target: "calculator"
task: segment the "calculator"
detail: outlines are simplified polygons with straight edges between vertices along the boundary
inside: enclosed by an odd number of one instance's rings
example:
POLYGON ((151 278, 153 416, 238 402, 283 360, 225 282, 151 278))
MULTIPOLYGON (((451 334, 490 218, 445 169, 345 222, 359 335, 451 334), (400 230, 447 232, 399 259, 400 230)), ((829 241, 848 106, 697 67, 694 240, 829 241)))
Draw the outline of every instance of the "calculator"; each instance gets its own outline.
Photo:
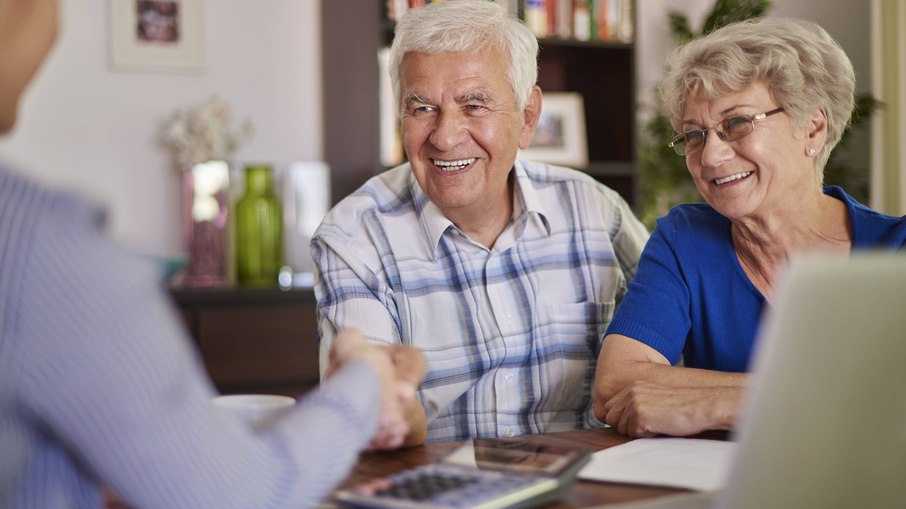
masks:
POLYGON ((398 473, 380 480, 379 488, 367 495, 353 489, 336 493, 336 501, 347 507, 378 509, 430 509, 453 508, 485 509, 526 508, 561 499, 574 483, 578 471, 590 460, 590 453, 582 450, 535 444, 519 439, 477 439, 459 448, 437 464, 418 467, 398 473))

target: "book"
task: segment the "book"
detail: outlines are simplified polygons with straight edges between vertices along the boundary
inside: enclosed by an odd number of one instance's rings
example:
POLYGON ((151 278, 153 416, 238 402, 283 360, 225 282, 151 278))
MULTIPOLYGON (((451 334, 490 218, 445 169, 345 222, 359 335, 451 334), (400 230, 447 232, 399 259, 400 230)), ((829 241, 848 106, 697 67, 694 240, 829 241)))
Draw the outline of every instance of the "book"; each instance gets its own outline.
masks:
POLYGON ((573 37, 578 40, 585 41, 591 39, 591 30, 592 20, 590 11, 591 7, 591 0, 573 0, 573 37))
POLYGON ((573 10, 573 0, 555 0, 555 29, 552 33, 561 39, 568 39, 573 37, 573 23, 574 19, 573 10))
POLYGON ((548 16, 546 0, 525 0, 523 16, 525 23, 533 32, 538 38, 543 38, 548 36, 548 16))

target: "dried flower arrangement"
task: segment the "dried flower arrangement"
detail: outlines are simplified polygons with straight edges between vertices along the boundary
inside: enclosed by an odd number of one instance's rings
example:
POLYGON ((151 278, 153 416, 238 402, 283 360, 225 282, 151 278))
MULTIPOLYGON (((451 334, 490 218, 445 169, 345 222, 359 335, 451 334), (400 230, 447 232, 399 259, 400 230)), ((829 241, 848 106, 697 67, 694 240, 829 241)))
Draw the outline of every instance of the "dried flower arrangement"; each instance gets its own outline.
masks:
POLYGON ((176 163, 182 168, 212 160, 230 161, 241 143, 249 139, 254 131, 249 120, 244 120, 236 130, 232 126, 232 113, 228 104, 216 96, 212 96, 198 107, 188 111, 177 110, 166 125, 163 134, 163 144, 172 150, 176 163))

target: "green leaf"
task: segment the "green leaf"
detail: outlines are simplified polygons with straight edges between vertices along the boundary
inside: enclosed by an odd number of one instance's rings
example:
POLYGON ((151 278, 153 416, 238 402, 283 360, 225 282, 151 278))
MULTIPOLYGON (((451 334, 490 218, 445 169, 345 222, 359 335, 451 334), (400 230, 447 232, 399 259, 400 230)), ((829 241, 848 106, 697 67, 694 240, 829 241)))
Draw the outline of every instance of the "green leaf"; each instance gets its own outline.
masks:
POLYGON ((770 9, 771 5, 770 0, 717 0, 714 6, 709 14, 706 18, 700 35, 705 35, 719 28, 735 22, 763 16, 770 9))
POLYGON ((687 17, 683 14, 675 11, 671 11, 667 13, 668 21, 668 25, 676 43, 676 44, 681 45, 690 40, 695 36, 692 32, 687 17))

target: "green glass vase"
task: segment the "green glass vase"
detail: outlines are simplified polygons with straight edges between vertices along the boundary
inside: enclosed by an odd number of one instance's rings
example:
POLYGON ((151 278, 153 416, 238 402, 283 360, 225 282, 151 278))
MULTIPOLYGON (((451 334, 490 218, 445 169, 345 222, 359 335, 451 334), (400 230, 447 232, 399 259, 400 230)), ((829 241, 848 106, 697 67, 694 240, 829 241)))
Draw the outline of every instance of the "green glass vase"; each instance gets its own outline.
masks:
POLYGON ((283 247, 282 208, 281 203, 273 188, 273 172, 271 167, 266 165, 250 165, 245 167, 245 195, 237 202, 235 211, 236 231, 237 277, 239 286, 272 287, 278 286, 278 276, 283 263, 283 247))

